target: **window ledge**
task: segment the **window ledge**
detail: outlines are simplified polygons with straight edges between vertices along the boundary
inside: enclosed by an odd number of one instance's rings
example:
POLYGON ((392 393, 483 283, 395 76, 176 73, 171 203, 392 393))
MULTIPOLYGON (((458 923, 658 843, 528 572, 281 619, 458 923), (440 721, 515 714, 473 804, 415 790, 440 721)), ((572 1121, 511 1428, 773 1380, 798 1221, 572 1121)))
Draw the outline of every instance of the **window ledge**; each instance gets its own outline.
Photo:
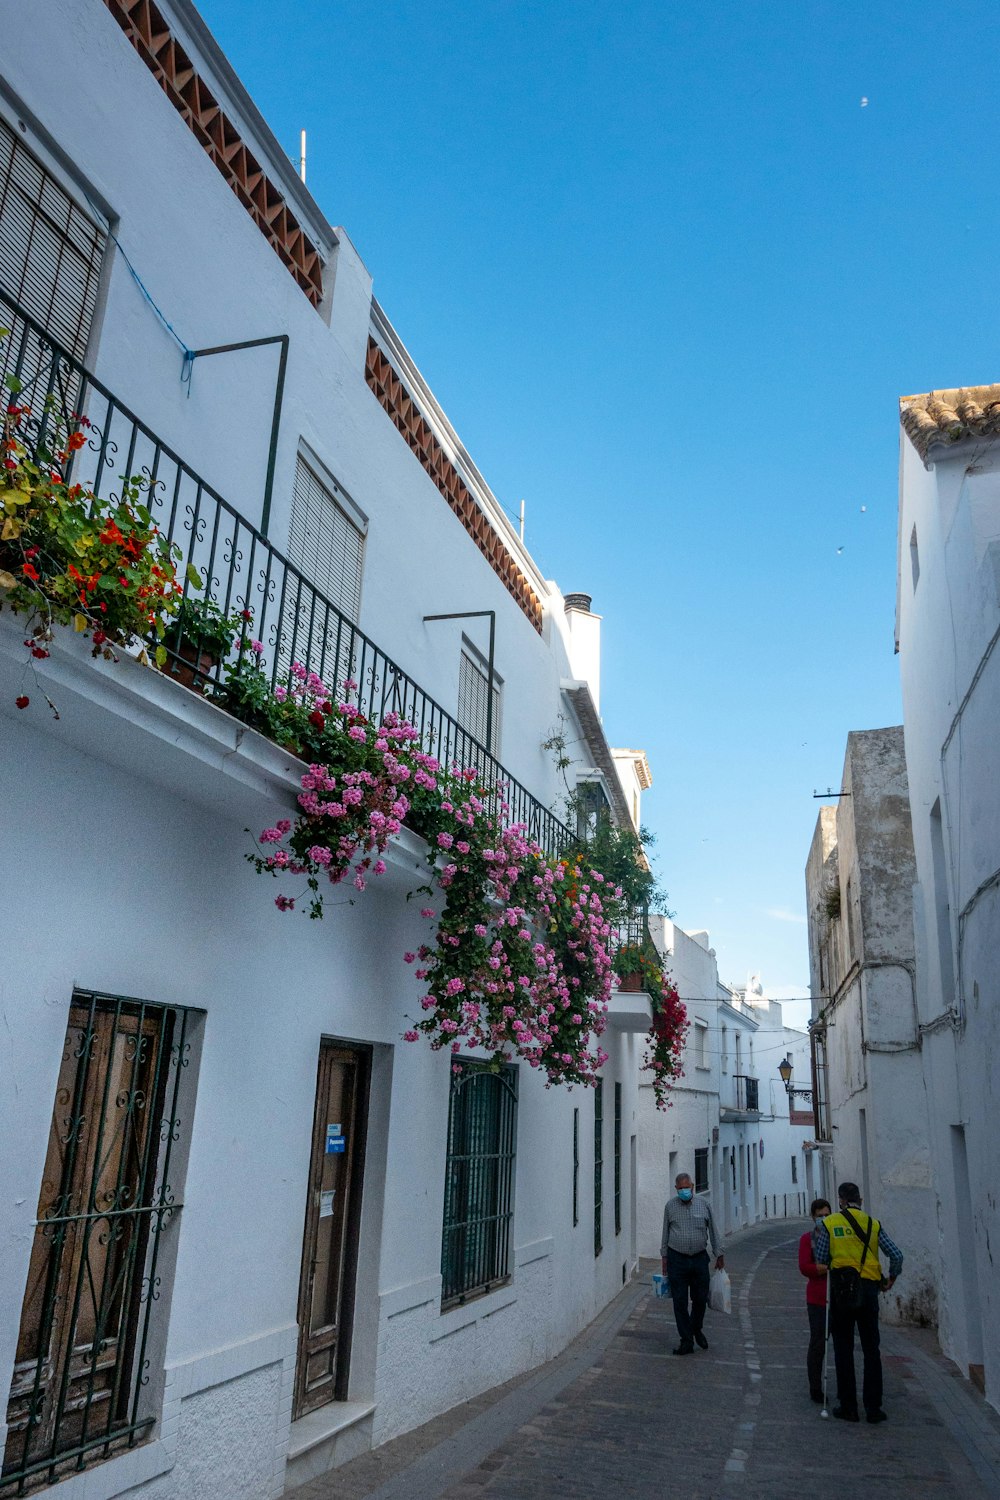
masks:
POLYGON ((334 1401, 316 1409, 291 1424, 287 1456, 290 1461, 297 1459, 317 1446, 362 1421, 375 1412, 376 1405, 375 1401, 334 1401))

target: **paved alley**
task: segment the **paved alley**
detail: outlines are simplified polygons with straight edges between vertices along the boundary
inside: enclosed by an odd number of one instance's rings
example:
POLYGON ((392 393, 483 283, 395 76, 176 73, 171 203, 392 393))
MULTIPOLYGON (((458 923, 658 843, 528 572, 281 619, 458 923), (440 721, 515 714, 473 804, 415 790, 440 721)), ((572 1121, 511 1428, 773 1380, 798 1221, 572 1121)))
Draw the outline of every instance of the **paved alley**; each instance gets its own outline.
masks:
POLYGON ((638 1500, 675 1494, 687 1500, 721 1500, 736 1494, 749 1500, 777 1500, 825 1491, 835 1474, 850 1474, 852 1488, 888 1500, 960 1496, 967 1500, 1000 1496, 1000 1419, 937 1352, 931 1335, 884 1330, 885 1407, 891 1420, 877 1428, 822 1420, 807 1394, 804 1366, 807 1331, 803 1285, 795 1259, 801 1223, 784 1220, 750 1230, 731 1242, 726 1255, 734 1292, 732 1317, 709 1314, 705 1327, 711 1348, 680 1360, 670 1353, 676 1340, 670 1303, 651 1297, 648 1274, 635 1283, 557 1360, 293 1492, 297 1500, 536 1500, 548 1497, 616 1496, 638 1500))

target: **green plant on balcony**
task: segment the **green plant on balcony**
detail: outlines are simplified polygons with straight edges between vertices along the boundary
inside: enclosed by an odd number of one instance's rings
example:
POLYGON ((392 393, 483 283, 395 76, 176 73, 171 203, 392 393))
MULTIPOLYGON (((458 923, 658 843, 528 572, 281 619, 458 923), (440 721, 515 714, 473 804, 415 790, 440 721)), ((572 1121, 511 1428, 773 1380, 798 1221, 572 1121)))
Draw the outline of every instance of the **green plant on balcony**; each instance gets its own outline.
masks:
POLYGON ((190 687, 206 686, 205 676, 229 656, 236 639, 253 619, 250 610, 224 612, 215 601, 188 593, 182 600, 164 645, 157 648, 157 665, 190 687))
MULTIPOLYGON (((116 646, 126 646, 154 634, 161 640, 181 601, 175 566, 180 553, 161 534, 142 498, 149 485, 145 476, 122 477, 119 496, 99 499, 86 485, 68 484, 64 476, 72 454, 86 443, 87 418, 81 416, 72 430, 59 421, 49 399, 40 415, 17 401, 21 383, 7 376, 10 395, 3 420, 3 464, 0 476, 0 602, 25 619, 29 661, 48 657, 56 626, 69 627, 93 640, 93 653, 113 660, 116 646), (29 419, 38 421, 42 435, 29 450, 23 428, 29 419)), ((19 707, 27 707, 30 699, 23 693, 16 700, 19 707)))

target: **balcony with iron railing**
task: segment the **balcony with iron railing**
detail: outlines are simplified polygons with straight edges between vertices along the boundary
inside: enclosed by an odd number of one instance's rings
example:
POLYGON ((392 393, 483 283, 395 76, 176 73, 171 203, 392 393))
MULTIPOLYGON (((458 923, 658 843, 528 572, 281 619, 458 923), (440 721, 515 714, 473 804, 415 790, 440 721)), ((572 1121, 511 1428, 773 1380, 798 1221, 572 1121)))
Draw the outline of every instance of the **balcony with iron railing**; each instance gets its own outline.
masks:
MULTIPOLYGON (((23 436, 32 451, 43 450, 55 420, 74 426, 79 414, 86 417, 84 445, 70 454, 63 477, 88 488, 99 498, 117 499, 123 476, 143 475, 143 501, 165 538, 179 548, 178 578, 185 577, 189 564, 203 582, 196 599, 211 601, 226 615, 247 610, 253 619, 240 633, 228 661, 215 663, 199 674, 200 687, 224 707, 225 670, 246 654, 252 637, 264 645, 260 661, 273 688, 286 678, 293 661, 321 677, 334 692, 347 679, 357 684, 349 696, 357 711, 376 723, 393 711, 416 727, 422 748, 445 765, 475 766, 495 807, 504 804, 506 822, 522 824, 548 855, 558 854, 574 841, 569 829, 521 783, 466 729, 356 625, 266 538, 88 369, 54 341, 14 298, 0 288, 0 320, 10 331, 0 347, 0 374, 20 381, 19 402, 32 408, 23 436)), ((163 641, 169 664, 182 665, 180 631, 172 626, 163 641)))
POLYGON ((748 1075, 734 1074, 732 1078, 732 1089, 728 1098, 723 1097, 720 1102, 721 1118, 730 1120, 756 1117, 759 1113, 759 1079, 748 1075))

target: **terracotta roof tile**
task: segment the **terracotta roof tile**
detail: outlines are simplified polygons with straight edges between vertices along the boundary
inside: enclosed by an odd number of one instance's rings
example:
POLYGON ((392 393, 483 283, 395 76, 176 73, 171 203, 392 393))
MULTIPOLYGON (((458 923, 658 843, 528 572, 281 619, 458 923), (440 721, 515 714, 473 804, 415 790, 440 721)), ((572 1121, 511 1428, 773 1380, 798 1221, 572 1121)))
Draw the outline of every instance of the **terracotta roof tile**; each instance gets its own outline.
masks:
POLYGON ((972 387, 934 391, 900 399, 900 420, 904 429, 924 463, 928 463, 930 448, 936 444, 953 444, 964 438, 989 438, 1000 436, 1000 383, 972 387))

